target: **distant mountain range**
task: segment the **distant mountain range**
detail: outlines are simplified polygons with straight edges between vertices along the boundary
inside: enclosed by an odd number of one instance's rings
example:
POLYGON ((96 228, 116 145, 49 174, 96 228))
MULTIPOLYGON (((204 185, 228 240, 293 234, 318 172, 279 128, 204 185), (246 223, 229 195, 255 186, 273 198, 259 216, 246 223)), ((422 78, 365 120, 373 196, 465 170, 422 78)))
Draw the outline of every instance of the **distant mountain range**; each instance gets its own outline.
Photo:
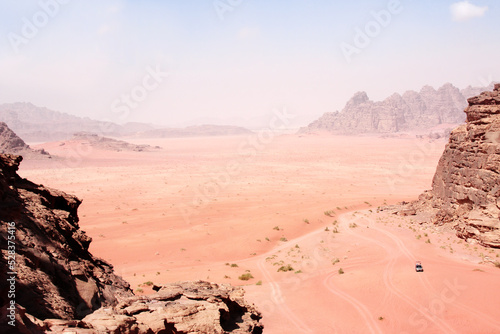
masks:
POLYGON ((102 136, 122 137, 125 136, 135 136, 144 138, 208 136, 241 135, 253 133, 251 131, 242 127, 219 125, 209 125, 193 126, 185 128, 171 128, 159 129, 151 125, 143 123, 127 123, 122 125, 114 123, 94 120, 86 117, 84 118, 51 110, 46 108, 36 106, 30 103, 0 104, 0 122, 5 122, 15 133, 28 142, 41 142, 65 140, 72 138, 74 134, 80 132, 93 133, 102 136))
POLYGON ((389 133, 409 131, 427 131, 436 126, 450 124, 450 126, 463 123, 465 119, 464 109, 467 105, 467 98, 477 95, 482 92, 493 88, 493 83, 488 87, 470 87, 460 90, 448 82, 437 90, 429 86, 425 86, 418 92, 409 90, 402 95, 396 93, 382 101, 378 102, 371 101, 365 92, 358 92, 349 100, 341 112, 328 112, 304 128, 300 129, 299 133, 328 132, 338 134, 389 133))

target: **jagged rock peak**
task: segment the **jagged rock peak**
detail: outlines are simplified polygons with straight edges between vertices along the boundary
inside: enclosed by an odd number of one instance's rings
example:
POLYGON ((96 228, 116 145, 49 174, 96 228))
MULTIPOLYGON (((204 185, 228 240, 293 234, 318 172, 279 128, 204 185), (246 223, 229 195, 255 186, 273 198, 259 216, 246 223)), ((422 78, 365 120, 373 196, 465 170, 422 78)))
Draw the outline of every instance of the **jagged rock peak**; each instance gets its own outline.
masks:
POLYGON ((370 101, 370 100, 366 92, 362 91, 363 92, 359 92, 355 93, 353 97, 347 102, 347 106, 356 106, 367 102, 370 101))

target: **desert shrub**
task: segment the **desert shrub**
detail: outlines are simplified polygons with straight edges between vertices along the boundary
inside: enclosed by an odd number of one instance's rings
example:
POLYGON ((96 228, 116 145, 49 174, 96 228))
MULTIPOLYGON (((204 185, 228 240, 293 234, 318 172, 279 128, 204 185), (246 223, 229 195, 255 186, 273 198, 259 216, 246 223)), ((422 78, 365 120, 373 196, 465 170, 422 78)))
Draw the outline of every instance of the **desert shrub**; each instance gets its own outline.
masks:
POLYGON ((240 280, 247 281, 254 278, 252 274, 250 273, 247 273, 243 274, 238 277, 240 280))
POLYGON ((281 272, 285 272, 292 271, 294 270, 292 266, 290 264, 286 264, 288 265, 282 266, 276 271, 281 272))
POLYGON ((329 211, 325 211, 324 214, 327 216, 331 217, 335 215, 335 212, 332 210, 327 210, 329 211))
POLYGON ((344 271, 341 267, 338 271, 339 276, 340 275, 344 274, 344 271))

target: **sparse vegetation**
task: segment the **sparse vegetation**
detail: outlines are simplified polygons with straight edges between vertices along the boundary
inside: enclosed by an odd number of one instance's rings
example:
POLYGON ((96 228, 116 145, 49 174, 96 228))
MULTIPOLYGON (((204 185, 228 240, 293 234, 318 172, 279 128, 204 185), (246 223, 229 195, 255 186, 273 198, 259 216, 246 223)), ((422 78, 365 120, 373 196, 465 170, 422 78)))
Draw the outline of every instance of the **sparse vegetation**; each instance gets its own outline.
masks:
POLYGON ((350 223, 349 226, 349 228, 355 228, 359 226, 355 223, 350 223))
POLYGON ((262 285, 262 281, 260 280, 255 284, 259 286, 262 285))
POLYGON ((326 216, 333 217, 335 214, 336 213, 332 210, 327 210, 329 211, 325 211, 324 213, 326 216))
POLYGON ((276 271, 280 272, 283 272, 294 271, 294 269, 290 264, 286 264, 288 265, 282 266, 276 271))
POLYGON ((238 264, 234 263, 229 266, 231 267, 239 267, 238 264))
POLYGON ((287 242, 288 241, 286 237, 282 237, 281 236, 280 241, 285 242, 287 242))
POLYGON ((495 267, 500 268, 500 262, 499 261, 495 261, 494 263, 495 267))
POLYGON ((427 238, 426 243, 430 244, 432 242, 430 241, 432 240, 428 239, 427 238))
POLYGON ((379 316, 378 319, 379 320, 381 321, 385 319, 381 316, 379 316))
POLYGON ((145 291, 143 289, 139 288, 138 287, 135 291, 138 293, 142 293, 145 291))
POLYGON ((333 258, 335 259, 332 259, 332 265, 336 265, 335 264, 340 262, 341 261, 337 258, 333 258))
POLYGON ((329 230, 329 228, 327 226, 324 231, 328 232, 329 230))
POLYGON ((279 226, 275 226, 274 228, 273 226, 273 230, 275 230, 280 231, 280 227, 279 226))
POLYGON ((343 269, 341 268, 338 270, 338 274, 341 275, 345 273, 343 269))
POLYGON ((309 220, 307 219, 302 220, 307 224, 310 224, 309 220))
POLYGON ((247 273, 243 274, 238 277, 240 280, 247 281, 254 278, 252 274, 250 273, 247 273))
POLYGON ((146 281, 148 282, 144 282, 143 285, 146 286, 151 286, 155 284, 151 281, 146 281))

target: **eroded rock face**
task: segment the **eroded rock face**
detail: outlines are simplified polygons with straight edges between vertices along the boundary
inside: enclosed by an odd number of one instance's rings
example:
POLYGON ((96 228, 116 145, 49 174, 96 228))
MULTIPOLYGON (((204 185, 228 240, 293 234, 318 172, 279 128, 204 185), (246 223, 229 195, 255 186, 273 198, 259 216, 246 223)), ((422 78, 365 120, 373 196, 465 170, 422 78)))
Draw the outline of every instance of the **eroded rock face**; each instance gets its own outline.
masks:
POLYGON ((64 322, 48 320, 44 322, 48 333, 58 333, 64 330, 76 333, 87 333, 91 332, 106 333, 175 333, 208 334, 239 333, 262 333, 263 328, 259 321, 261 317, 260 313, 252 306, 247 304, 243 298, 244 291, 240 288, 236 288, 229 286, 199 281, 197 282, 179 282, 157 288, 157 293, 149 296, 135 296, 124 300, 115 307, 102 308, 87 316, 79 322, 70 321, 64 322))
POLYGON ((260 322, 261 315, 255 308, 244 301, 242 289, 205 282, 183 282, 155 288, 156 293, 150 296, 134 296, 127 283, 115 274, 111 265, 93 256, 88 251, 91 238, 79 229, 77 211, 81 201, 77 198, 66 193, 35 184, 18 176, 17 172, 22 156, 0 154, 0 240, 2 255, 0 259, 0 333, 162 333, 262 333, 260 322), (15 327, 8 325, 10 300, 15 300, 15 327), (7 247, 8 241, 15 243, 15 264, 12 268, 7 247), (8 280, 12 275, 15 279, 15 298, 9 297, 10 285, 8 280))
MULTIPOLYGON (((0 243, 7 246, 8 226, 13 223, 15 239, 9 240, 15 243, 16 301, 28 314, 40 319, 52 318, 69 319, 82 318, 99 307, 116 304, 118 296, 132 296, 129 284, 114 274, 112 266, 105 262, 92 256, 88 251, 91 239, 79 229, 77 213, 77 209, 81 202, 78 198, 56 190, 50 189, 21 178, 15 173, 23 157, 0 154, 0 243)), ((0 275, 2 311, 2 321, 4 319, 7 294, 5 282, 8 274, 3 269, 0 275)), ((2 255, 1 262, 2 268, 8 268, 8 258, 7 248, 2 246, 2 255)))
POLYGON ((496 84, 492 92, 485 92, 468 100, 469 105, 465 110, 467 117, 467 123, 453 130, 448 143, 438 165, 433 181, 432 190, 420 196, 419 205, 430 205, 434 210, 438 210, 434 219, 435 224, 453 223, 459 236, 466 239, 470 238, 475 239, 485 246, 500 248, 500 84, 496 84))
POLYGON ((365 92, 357 92, 347 103, 342 112, 332 112, 326 113, 307 127, 301 129, 300 133, 313 133, 319 131, 325 131, 340 134, 383 133, 389 133, 418 130, 423 131, 442 124, 459 124, 465 121, 463 110, 467 105, 467 98, 477 89, 469 87, 461 91, 452 85, 448 83, 436 90, 429 86, 423 87, 420 92, 408 91, 401 95, 396 93, 382 101, 376 102, 370 100, 365 92))

